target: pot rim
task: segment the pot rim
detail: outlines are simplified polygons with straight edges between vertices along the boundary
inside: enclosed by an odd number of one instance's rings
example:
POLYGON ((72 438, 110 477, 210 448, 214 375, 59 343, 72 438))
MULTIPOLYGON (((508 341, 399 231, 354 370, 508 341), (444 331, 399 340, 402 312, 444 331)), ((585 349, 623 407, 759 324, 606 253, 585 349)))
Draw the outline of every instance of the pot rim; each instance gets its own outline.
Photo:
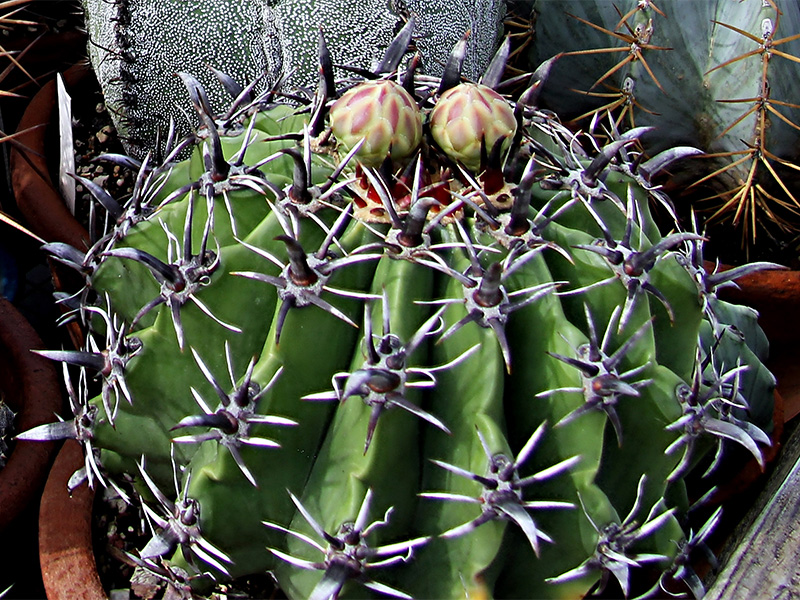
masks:
POLYGON ((100 600, 108 597, 103 587, 97 570, 92 539, 92 522, 94 490, 84 484, 69 493, 67 483, 75 470, 84 466, 83 449, 76 440, 66 440, 63 445, 50 472, 42 497, 39 516, 39 554, 42 578, 48 600, 71 600, 78 598, 85 600, 100 600))

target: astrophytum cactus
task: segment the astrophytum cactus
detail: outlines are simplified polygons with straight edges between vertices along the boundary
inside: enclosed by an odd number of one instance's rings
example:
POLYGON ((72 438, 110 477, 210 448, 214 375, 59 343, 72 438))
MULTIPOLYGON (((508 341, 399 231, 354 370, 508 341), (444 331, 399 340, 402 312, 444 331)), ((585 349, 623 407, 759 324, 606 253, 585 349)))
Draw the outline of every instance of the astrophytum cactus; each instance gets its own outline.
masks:
POLYGON ((80 438, 87 461, 70 485, 114 485, 141 508, 153 532, 142 547, 129 549, 128 559, 180 588, 188 580, 200 594, 210 581, 269 571, 292 598, 337 598, 370 594, 400 597, 578 597, 607 584, 626 596, 684 585, 692 594, 703 594, 687 557, 714 526, 695 523, 689 502, 707 491, 700 476, 733 455, 763 461, 771 423, 773 378, 763 365, 765 342, 753 311, 718 300, 715 289, 759 264, 726 275, 704 271, 702 235, 677 229, 663 236, 649 211, 652 202, 669 214, 670 200, 649 182, 652 175, 691 150, 672 150, 643 162, 632 145, 643 131, 634 130, 599 147, 591 137, 572 133, 531 101, 544 82, 536 76, 516 100, 498 93, 509 45, 503 44, 478 83, 460 79, 461 44, 440 79, 398 67, 407 49, 389 45, 382 72, 361 83, 330 78, 327 45, 321 44, 322 83, 310 106, 297 108, 261 100, 237 114, 238 135, 224 136, 196 78, 180 75, 204 128, 185 143, 166 147, 163 160, 106 157, 137 171, 133 195, 118 202, 96 185, 84 182, 109 215, 109 226, 86 253, 57 243, 46 246, 52 255, 86 275, 86 287, 62 301, 91 332, 85 350, 41 352, 64 365, 75 388, 72 418, 21 434, 20 439, 80 438), (458 136, 437 121, 459 94, 477 99, 464 105, 458 136), (377 100, 367 113, 374 140, 355 114, 340 120, 349 96, 377 100), (457 151, 456 138, 475 134, 469 153, 457 151), (702 483, 687 489, 689 474, 702 483), (185 145, 192 157, 177 159, 185 145))

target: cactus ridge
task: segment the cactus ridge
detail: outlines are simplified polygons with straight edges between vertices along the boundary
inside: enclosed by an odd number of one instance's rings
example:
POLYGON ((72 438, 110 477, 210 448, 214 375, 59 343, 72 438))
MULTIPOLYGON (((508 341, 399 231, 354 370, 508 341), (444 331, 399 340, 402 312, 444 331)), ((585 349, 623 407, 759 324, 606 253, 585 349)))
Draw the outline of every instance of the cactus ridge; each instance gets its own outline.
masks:
MULTIPOLYGON (((83 353, 47 352, 81 388, 70 395, 74 418, 21 434, 20 439, 79 438, 86 452, 86 467, 73 479, 108 485, 125 473, 137 483, 126 499, 148 498, 141 507, 155 533, 130 559, 177 587, 270 570, 289 597, 335 598, 361 594, 360 587, 388 596, 565 597, 616 584, 625 596, 636 593, 634 569, 652 584, 678 578, 696 595, 700 584, 681 560, 702 544, 717 521, 683 531, 687 472, 717 466, 736 444, 763 463, 775 380, 763 366, 764 344, 752 313, 717 300, 714 290, 729 279, 703 271, 701 234, 680 231, 662 236, 650 212, 650 202, 669 205, 667 196, 649 183, 650 174, 686 152, 675 150, 646 168, 633 144, 642 130, 586 148, 549 113, 523 101, 497 96, 518 126, 490 144, 477 139, 478 163, 469 164, 426 129, 416 148, 405 160, 389 155, 376 167, 358 142, 338 147, 327 126, 312 135, 310 121, 337 102, 327 85, 304 109, 266 103, 245 117, 237 136, 225 137, 197 79, 185 75, 183 81, 203 124, 188 144, 173 142, 165 160, 110 158, 139 172, 134 195, 118 212, 99 189, 89 192, 117 218, 86 253, 50 245, 51 252, 85 276, 72 317, 90 326, 93 340, 83 353), (101 372, 97 398, 89 399, 86 373, 101 372)), ((432 119, 438 97, 471 89, 446 69, 441 79, 394 72, 381 77, 405 83, 421 120, 432 119)), ((498 84, 494 65, 480 85, 498 84)))
POLYGON ((550 580, 551 583, 557 583, 580 577, 589 572, 600 570, 602 574, 594 590, 600 593, 604 591, 611 577, 615 577, 626 598, 630 592, 630 568, 641 567, 650 562, 664 561, 668 556, 650 553, 631 553, 630 548, 638 541, 652 534, 668 519, 672 516, 674 509, 662 510, 658 503, 653 506, 644 522, 640 525, 634 518, 640 506, 645 479, 644 475, 640 481, 635 503, 629 514, 619 522, 613 522, 602 525, 595 522, 583 506, 587 518, 599 536, 594 554, 585 560, 581 565, 550 580))

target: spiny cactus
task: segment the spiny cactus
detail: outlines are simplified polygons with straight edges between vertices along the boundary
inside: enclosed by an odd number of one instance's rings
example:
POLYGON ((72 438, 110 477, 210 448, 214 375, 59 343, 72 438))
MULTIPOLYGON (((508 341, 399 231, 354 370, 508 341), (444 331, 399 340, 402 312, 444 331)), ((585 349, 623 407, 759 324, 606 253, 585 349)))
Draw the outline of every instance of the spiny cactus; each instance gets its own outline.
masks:
POLYGON ((637 126, 655 126, 657 130, 641 139, 650 154, 671 146, 688 145, 702 149, 708 155, 683 166, 677 176, 702 200, 695 205, 713 223, 725 223, 714 232, 718 236, 734 225, 744 246, 776 247, 798 231, 796 178, 800 113, 793 81, 800 54, 800 11, 796 2, 781 0, 748 0, 722 3, 636 0, 617 2, 538 0, 534 2, 509 2, 519 19, 531 18, 532 42, 519 51, 534 65, 558 53, 564 53, 552 68, 552 85, 543 91, 543 103, 557 109, 565 119, 583 119, 613 111, 616 124, 621 131, 637 126))
POLYGON ((70 482, 109 485, 122 475, 132 480, 153 534, 131 559, 169 581, 195 584, 270 570, 289 597, 325 599, 373 593, 398 597, 576 597, 613 583, 627 596, 684 580, 695 596, 703 593, 686 560, 713 525, 683 529, 689 505, 686 473, 710 471, 738 446, 761 463, 771 417, 773 378, 763 365, 765 345, 754 311, 718 300, 715 289, 744 272, 776 265, 756 264, 727 276, 704 271, 702 236, 695 232, 661 233, 650 212, 651 201, 669 208, 669 199, 648 180, 652 173, 692 150, 671 150, 644 163, 632 147, 642 130, 633 130, 600 147, 588 136, 576 136, 530 101, 544 82, 536 75, 515 102, 497 93, 509 45, 504 43, 479 83, 459 81, 460 43, 440 80, 396 67, 406 48, 392 45, 381 63, 391 68, 333 99, 326 46, 321 44, 322 84, 309 110, 262 103, 255 112, 241 111, 239 134, 223 138, 199 81, 184 72, 181 77, 204 126, 187 160, 176 159, 184 144, 168 146, 164 162, 109 155, 107 159, 138 170, 134 194, 120 203, 94 185, 88 187, 109 215, 109 229, 86 253, 55 243, 46 249, 86 276, 86 287, 63 301, 91 332, 86 350, 41 352, 79 371, 79 384, 96 377, 98 395, 73 394, 74 419, 22 433, 19 439, 81 439, 88 463, 70 482), (340 114, 361 93, 375 101, 364 122, 352 114, 330 130, 323 117, 340 114), (379 143, 353 141, 379 132, 379 143), (487 102, 480 110, 460 97, 487 102))

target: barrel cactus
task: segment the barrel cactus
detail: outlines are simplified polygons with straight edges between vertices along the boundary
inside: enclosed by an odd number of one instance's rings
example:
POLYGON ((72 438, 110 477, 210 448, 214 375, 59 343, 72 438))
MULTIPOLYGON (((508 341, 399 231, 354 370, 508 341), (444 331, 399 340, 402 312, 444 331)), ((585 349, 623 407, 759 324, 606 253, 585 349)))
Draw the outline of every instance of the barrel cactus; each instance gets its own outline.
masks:
POLYGON ((688 561, 719 517, 698 524, 689 519, 690 502, 707 490, 686 487, 687 476, 704 474, 738 451, 762 463, 771 425, 773 378, 763 364, 767 346, 753 310, 721 301, 715 291, 745 272, 776 265, 756 264, 721 273, 705 271, 702 234, 670 225, 663 235, 651 214, 651 203, 669 210, 671 201, 650 181, 654 174, 693 150, 672 148, 644 162, 632 145, 645 131, 637 128, 601 146, 589 136, 576 136, 534 102, 543 78, 535 74, 518 99, 504 98, 500 84, 509 46, 503 43, 478 82, 459 80, 466 47, 459 41, 440 79, 399 66, 406 51, 403 31, 367 81, 331 82, 327 45, 320 44, 321 85, 310 107, 259 101, 256 111, 237 110, 253 98, 242 94, 226 114, 237 115, 237 128, 223 125, 196 77, 180 75, 203 128, 157 158, 106 157, 137 172, 132 196, 118 200, 89 180, 82 181, 107 213, 109 229, 86 250, 50 243, 46 250, 84 275, 86 286, 61 300, 90 331, 86 349, 42 351, 66 367, 74 417, 20 434, 18 439, 78 438, 87 460, 69 485, 115 486, 131 502, 140 503, 153 534, 127 558, 179 589, 207 590, 208 582, 270 571, 289 597, 579 597, 608 584, 627 596, 681 585, 699 597, 703 590, 688 561), (374 101, 364 119, 352 115, 331 130, 327 117, 347 110, 348 95, 362 93, 374 101), (367 145, 373 129, 387 139, 367 145), (478 136, 465 154, 464 136, 478 136))
POLYGON ((685 165, 678 174, 699 200, 694 207, 708 217, 709 224, 724 223, 716 232, 717 237, 737 229, 740 239, 731 239, 758 252, 779 247, 798 232, 796 179, 800 117, 794 75, 800 55, 800 10, 795 2, 780 0, 745 0, 741 2, 682 2, 678 0, 614 2, 541 0, 534 2, 509 2, 519 19, 531 19, 533 41, 521 53, 533 66, 559 52, 564 54, 551 71, 553 85, 543 91, 543 103, 556 108, 565 119, 602 116, 610 109, 621 131, 637 126, 655 126, 658 130, 641 140, 650 154, 675 145, 692 145, 708 154, 685 165))

